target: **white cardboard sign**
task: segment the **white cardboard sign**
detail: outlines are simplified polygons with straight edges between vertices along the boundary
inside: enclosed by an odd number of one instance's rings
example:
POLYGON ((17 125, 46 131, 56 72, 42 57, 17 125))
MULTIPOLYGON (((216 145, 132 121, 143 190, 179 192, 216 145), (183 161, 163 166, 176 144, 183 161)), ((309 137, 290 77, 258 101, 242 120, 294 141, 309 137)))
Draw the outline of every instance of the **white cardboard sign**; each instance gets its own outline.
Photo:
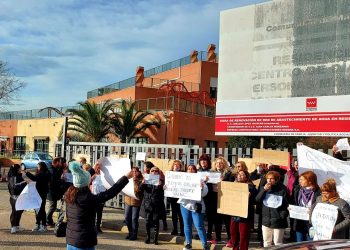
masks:
POLYGON ((313 240, 327 240, 331 239, 333 232, 334 227, 337 219, 338 213, 337 207, 333 205, 329 204, 322 203, 318 203, 314 209, 312 213, 311 220, 315 233, 313 240))
POLYGON ((165 184, 166 188, 164 194, 167 197, 171 197, 187 199, 192 200, 201 201, 201 189, 200 184, 201 182, 200 175, 191 173, 178 172, 172 171, 167 171, 165 174, 165 184))
MULTIPOLYGON (((119 180, 119 179, 130 171, 131 171, 131 167, 130 160, 127 158, 125 158, 103 157, 98 160, 102 167, 101 168, 101 176, 103 184, 104 185, 106 189, 108 189, 119 180)), ((126 185, 122 191, 125 195, 129 196, 135 199, 138 199, 135 194, 134 191, 134 185, 133 181, 128 181, 130 182, 126 185)))

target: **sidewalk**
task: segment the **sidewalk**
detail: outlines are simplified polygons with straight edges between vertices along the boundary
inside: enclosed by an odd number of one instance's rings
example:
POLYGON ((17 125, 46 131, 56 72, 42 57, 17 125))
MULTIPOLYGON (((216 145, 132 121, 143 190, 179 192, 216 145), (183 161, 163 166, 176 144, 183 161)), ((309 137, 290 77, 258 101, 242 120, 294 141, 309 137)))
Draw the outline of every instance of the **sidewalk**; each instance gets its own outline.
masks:
MULTIPOLYGON (((120 209, 111 208, 105 207, 103 214, 102 227, 118 231, 126 236, 127 236, 128 232, 127 225, 123 224, 124 218, 124 211, 120 209)), ((169 244, 173 247, 178 246, 174 249, 182 249, 184 246, 184 237, 178 236, 173 236, 169 234, 172 230, 172 225, 171 218, 168 216, 167 220, 168 228, 167 232, 162 230, 162 222, 160 222, 160 232, 159 239, 161 245, 165 244, 169 244)), ((143 242, 145 238, 146 234, 145 225, 145 220, 140 217, 139 222, 139 234, 138 241, 140 241, 144 244, 143 242)), ((258 249, 262 249, 259 244, 256 232, 251 235, 250 245, 249 249, 255 250, 258 249)), ((232 249, 227 247, 223 244, 218 245, 212 245, 211 250, 217 250, 221 249, 226 250, 232 249)), ((193 249, 202 249, 200 241, 193 239, 192 245, 193 249)), ((222 239, 226 241, 226 231, 222 235, 222 239)), ((213 231, 213 237, 215 234, 213 231)), ((173 249, 172 247, 167 249, 173 249)), ((194 234, 196 233, 194 229, 194 234)))

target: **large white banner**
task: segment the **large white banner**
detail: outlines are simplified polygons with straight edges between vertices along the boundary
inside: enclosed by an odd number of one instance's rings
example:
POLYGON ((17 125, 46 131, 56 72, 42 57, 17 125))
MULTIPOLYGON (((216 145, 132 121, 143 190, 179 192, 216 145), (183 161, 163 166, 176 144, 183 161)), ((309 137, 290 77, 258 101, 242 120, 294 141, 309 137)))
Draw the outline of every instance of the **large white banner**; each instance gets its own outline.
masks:
POLYGON ((167 197, 181 198, 186 199, 200 201, 201 199, 201 189, 200 185, 201 181, 201 176, 198 174, 179 172, 171 171, 167 171, 165 175, 165 188, 164 195, 167 197))
MULTIPOLYGON (((123 176, 128 173, 131 169, 130 161, 129 158, 121 158, 107 157, 103 157, 98 160, 98 162, 102 165, 101 170, 101 174, 103 185, 108 189, 114 184, 123 176)), ((127 185, 126 185, 122 191, 125 195, 129 196, 135 199, 139 199, 135 196, 134 189, 134 184, 132 180, 131 179, 127 185)))
POLYGON ((342 198, 350 204, 350 162, 344 161, 339 160, 331 156, 321 152, 313 149, 304 145, 298 144, 297 146, 297 150, 299 169, 299 174, 309 170, 313 171, 317 175, 318 183, 320 186, 324 183, 327 178, 335 178, 337 185, 337 190, 342 198))

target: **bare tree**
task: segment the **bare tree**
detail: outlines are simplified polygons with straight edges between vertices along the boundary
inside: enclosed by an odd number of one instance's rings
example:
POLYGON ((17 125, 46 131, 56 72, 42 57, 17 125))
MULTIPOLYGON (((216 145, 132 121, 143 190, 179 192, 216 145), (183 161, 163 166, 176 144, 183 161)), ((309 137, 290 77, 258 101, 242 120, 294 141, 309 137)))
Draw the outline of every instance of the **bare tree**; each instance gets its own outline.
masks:
POLYGON ((14 99, 18 96, 18 92, 23 88, 25 87, 25 83, 16 78, 9 70, 6 63, 2 61, 0 61, 0 104, 5 105, 11 104, 14 99))

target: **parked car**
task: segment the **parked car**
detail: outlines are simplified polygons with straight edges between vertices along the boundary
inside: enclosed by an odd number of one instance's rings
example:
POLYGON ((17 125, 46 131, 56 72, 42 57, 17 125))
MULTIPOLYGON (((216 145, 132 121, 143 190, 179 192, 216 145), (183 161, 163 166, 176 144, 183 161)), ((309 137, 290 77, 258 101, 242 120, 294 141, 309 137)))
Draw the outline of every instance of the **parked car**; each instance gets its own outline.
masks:
POLYGON ((48 153, 42 152, 29 152, 31 153, 26 153, 23 157, 21 163, 21 167, 24 168, 29 169, 33 169, 37 167, 38 162, 45 162, 48 168, 50 168, 52 163, 53 158, 48 153))
POLYGON ((337 249, 346 250, 350 250, 350 241, 345 239, 340 239, 336 240, 326 240, 312 241, 308 241, 296 243, 285 244, 278 246, 274 247, 270 247, 267 249, 280 250, 322 250, 320 249, 325 250, 330 249, 334 250, 337 249))

